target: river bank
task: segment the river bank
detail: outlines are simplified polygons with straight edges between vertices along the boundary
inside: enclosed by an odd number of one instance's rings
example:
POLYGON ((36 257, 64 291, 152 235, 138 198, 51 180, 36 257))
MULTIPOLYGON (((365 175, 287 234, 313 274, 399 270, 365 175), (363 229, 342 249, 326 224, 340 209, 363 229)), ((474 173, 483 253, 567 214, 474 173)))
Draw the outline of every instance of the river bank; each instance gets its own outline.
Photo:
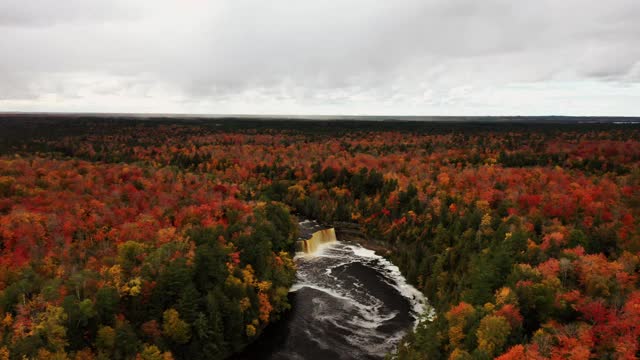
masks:
POLYGON ((379 255, 388 258, 393 252, 393 248, 383 241, 369 238, 365 235, 359 224, 350 222, 335 222, 331 224, 335 228, 336 236, 340 241, 354 242, 366 248, 374 251, 379 255))

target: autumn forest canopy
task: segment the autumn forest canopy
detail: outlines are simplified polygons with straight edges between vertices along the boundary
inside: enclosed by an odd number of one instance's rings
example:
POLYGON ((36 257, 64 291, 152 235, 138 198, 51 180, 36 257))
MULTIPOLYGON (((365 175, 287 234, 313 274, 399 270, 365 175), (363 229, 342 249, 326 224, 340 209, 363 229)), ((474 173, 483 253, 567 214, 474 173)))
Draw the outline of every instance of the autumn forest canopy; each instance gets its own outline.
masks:
POLYGON ((75 118, 27 116, 0 118, 0 359, 216 359, 229 357, 253 342, 291 307, 287 294, 295 278, 294 253, 298 219, 314 219, 325 224, 355 223, 371 242, 382 248, 410 282, 427 296, 437 315, 433 321, 424 320, 402 342, 395 355, 400 359, 636 358, 640 350, 640 125, 519 120, 499 122, 305 121, 288 120, 75 118))

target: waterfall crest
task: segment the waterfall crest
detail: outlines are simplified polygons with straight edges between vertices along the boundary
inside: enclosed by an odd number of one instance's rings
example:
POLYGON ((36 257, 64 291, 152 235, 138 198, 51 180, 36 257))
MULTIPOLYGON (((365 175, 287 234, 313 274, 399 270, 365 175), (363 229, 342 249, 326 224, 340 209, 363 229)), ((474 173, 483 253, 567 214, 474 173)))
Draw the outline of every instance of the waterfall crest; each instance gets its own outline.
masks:
POLYGON ((312 254, 317 251, 318 247, 323 244, 338 242, 337 241, 334 228, 328 228, 313 232, 309 239, 302 239, 297 241, 297 251, 302 252, 306 254, 312 254))

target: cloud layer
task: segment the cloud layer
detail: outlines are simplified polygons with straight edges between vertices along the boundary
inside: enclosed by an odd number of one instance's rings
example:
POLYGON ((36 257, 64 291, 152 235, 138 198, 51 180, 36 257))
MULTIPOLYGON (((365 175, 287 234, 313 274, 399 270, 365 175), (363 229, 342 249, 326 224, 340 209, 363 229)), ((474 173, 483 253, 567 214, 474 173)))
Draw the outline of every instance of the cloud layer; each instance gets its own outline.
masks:
POLYGON ((0 0, 0 111, 102 111, 137 112, 316 114, 519 114, 640 115, 640 7, 638 0, 542 0, 533 2, 457 0, 341 1, 235 1, 171 0, 139 1, 109 0, 0 0))

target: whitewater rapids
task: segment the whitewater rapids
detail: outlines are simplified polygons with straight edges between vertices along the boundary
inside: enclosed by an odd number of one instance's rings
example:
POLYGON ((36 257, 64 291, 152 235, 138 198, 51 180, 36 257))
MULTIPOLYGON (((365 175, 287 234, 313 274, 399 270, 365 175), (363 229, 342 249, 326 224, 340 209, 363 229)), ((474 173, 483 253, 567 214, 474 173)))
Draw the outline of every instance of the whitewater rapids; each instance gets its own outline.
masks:
POLYGON ((283 320, 267 328, 259 341, 248 349, 241 358, 256 359, 380 359, 395 349, 402 337, 415 325, 419 315, 428 310, 427 300, 419 291, 407 283, 397 267, 384 258, 357 244, 338 241, 320 245, 313 254, 297 253, 295 260, 298 268, 296 281, 290 292, 292 309, 283 320))

